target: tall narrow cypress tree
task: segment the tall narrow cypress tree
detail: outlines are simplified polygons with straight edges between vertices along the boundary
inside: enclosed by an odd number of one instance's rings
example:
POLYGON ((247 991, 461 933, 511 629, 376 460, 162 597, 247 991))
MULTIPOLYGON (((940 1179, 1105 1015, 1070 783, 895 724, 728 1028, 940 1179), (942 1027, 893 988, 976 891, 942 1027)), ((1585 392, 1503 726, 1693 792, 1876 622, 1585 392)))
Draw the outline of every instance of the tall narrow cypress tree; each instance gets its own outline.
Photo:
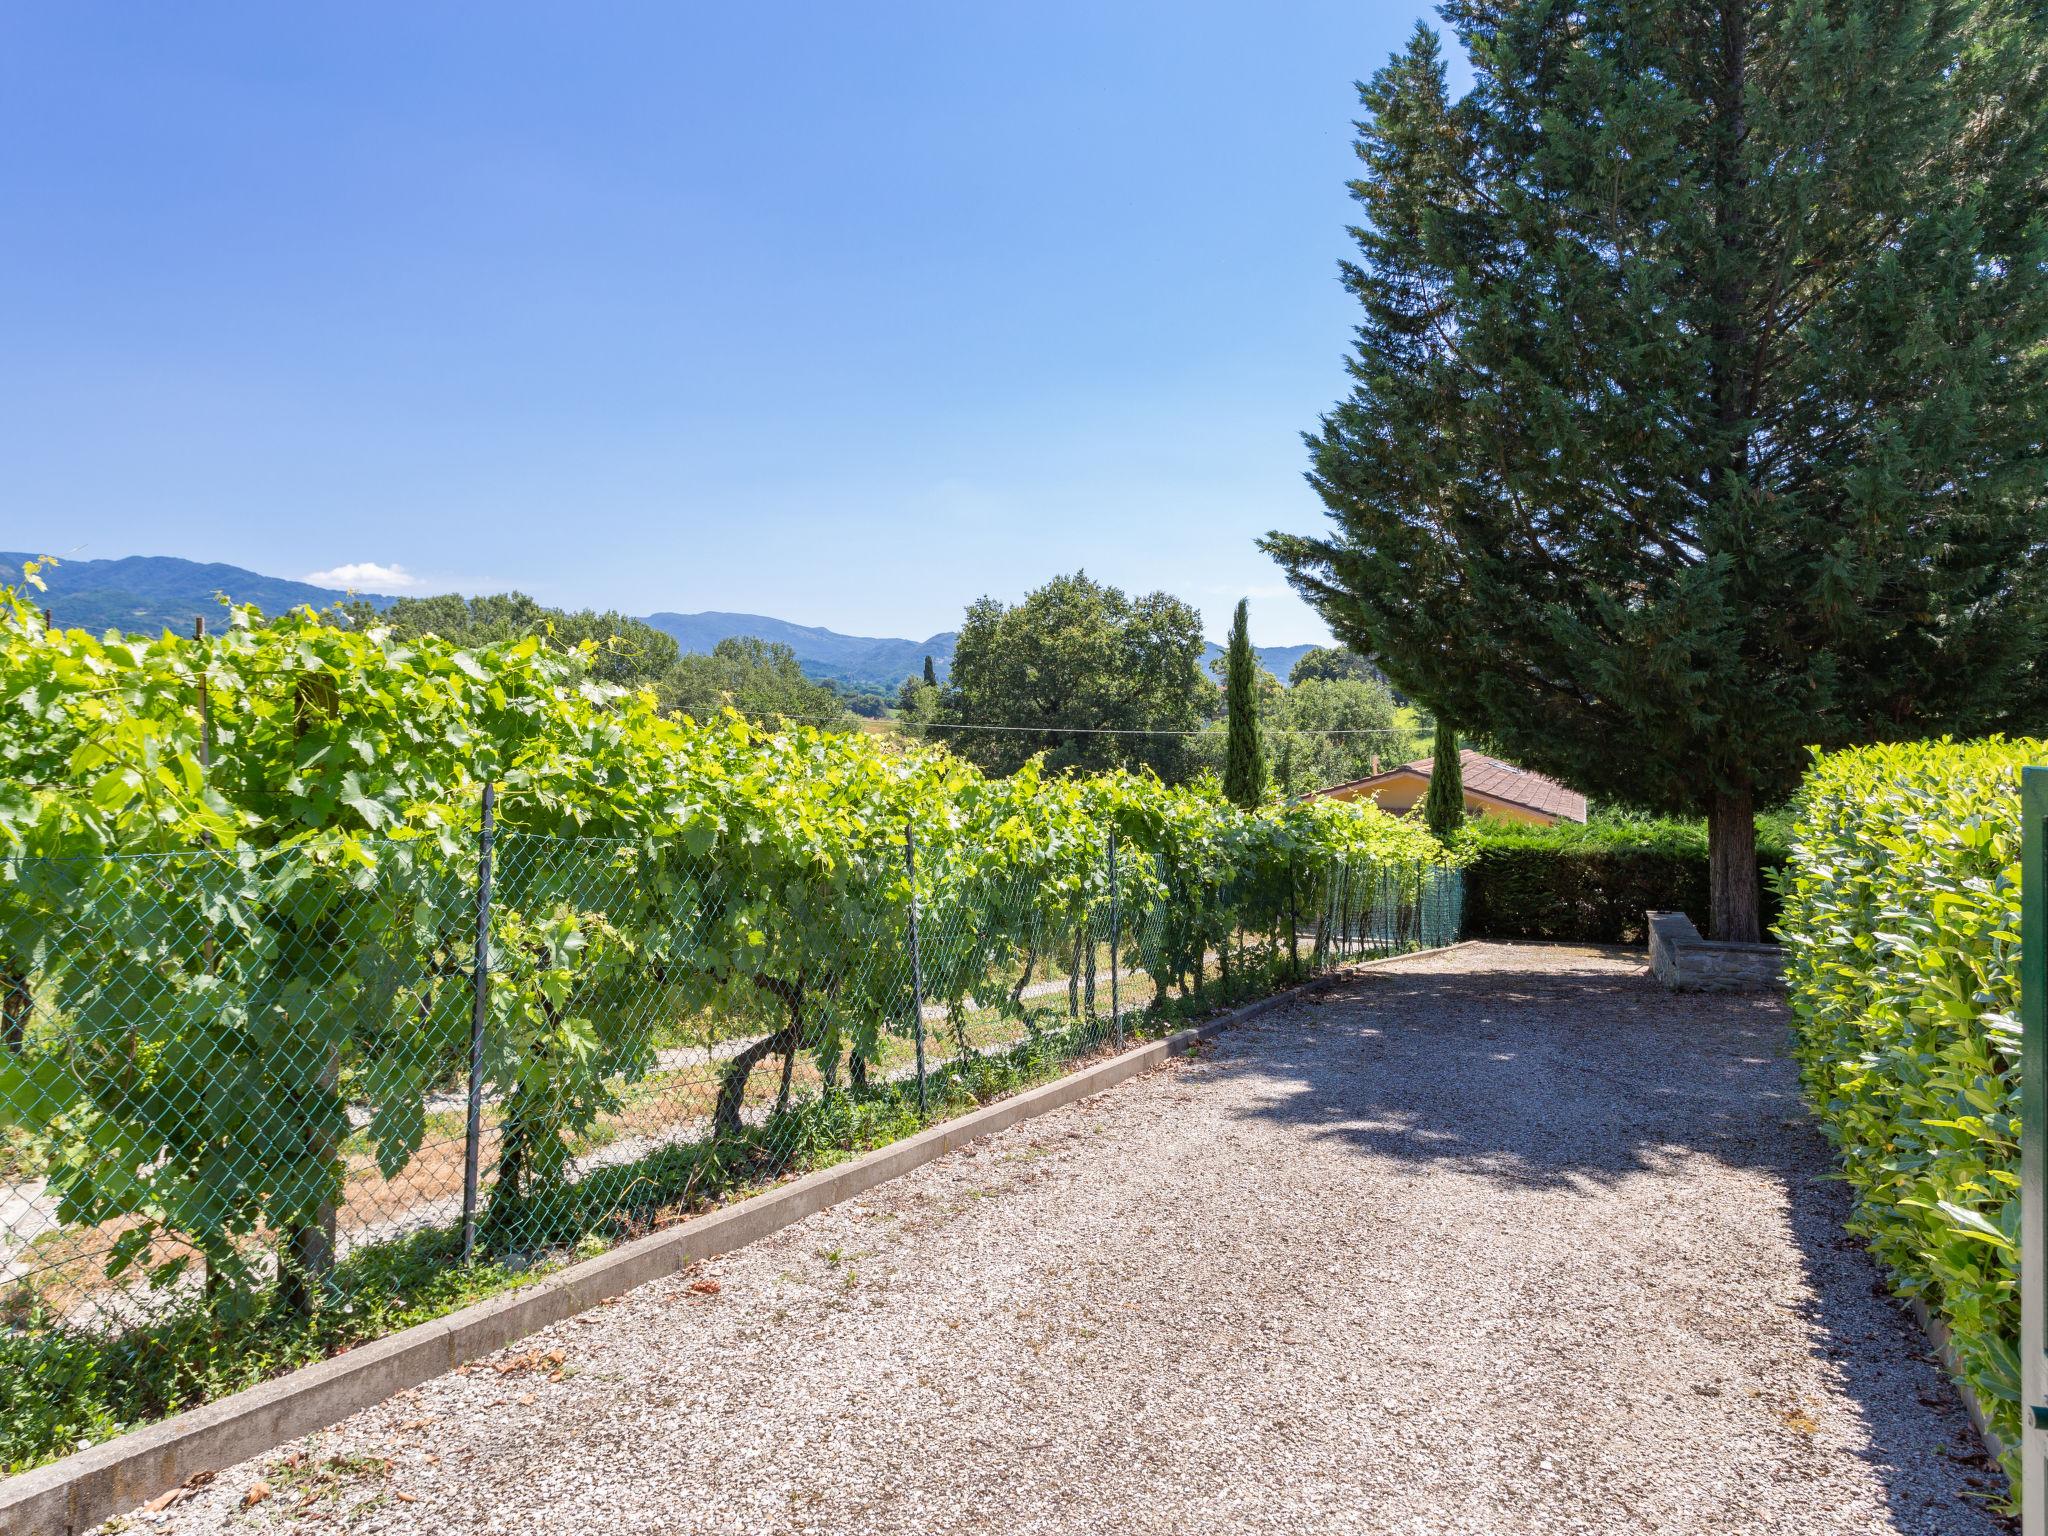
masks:
POLYGON ((1312 474, 1335 528, 1265 541, 1343 643, 1373 657, 1397 686, 1536 768, 1609 801, 1708 817, 1714 934, 1741 941, 1759 937, 1754 815, 1796 785, 1810 745, 2037 727, 2048 704, 2048 196, 2048 27, 2033 0, 1834 0, 1801 6, 1756 0, 1451 0, 1442 10, 1473 62, 1474 88, 1453 100, 1435 35, 1425 26, 1362 91, 1359 259, 1342 276, 1362 306, 1349 392, 1310 438, 1312 474))
POLYGON ((1257 712, 1257 661, 1248 636, 1248 600, 1239 600, 1227 648, 1226 693, 1227 719, 1227 750, 1224 783, 1225 794, 1231 802, 1248 810, 1263 802, 1267 785, 1267 769, 1261 745, 1257 712))
POLYGON ((1457 732, 1441 713, 1436 719, 1431 775, 1424 803, 1424 818, 1431 832, 1441 839, 1447 839, 1462 826, 1465 818, 1462 766, 1457 732))
POLYGON ((926 686, 935 688, 937 684, 936 672, 933 657, 928 654, 923 658, 923 681, 926 686))

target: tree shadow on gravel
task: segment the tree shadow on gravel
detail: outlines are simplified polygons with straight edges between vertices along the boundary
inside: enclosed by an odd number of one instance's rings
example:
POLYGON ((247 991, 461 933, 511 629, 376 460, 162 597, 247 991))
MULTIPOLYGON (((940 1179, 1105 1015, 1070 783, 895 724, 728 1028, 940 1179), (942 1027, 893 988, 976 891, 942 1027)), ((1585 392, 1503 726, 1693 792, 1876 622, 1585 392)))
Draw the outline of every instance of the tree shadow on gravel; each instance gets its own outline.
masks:
POLYGON ((1575 948, 1586 968, 1569 971, 1515 966, 1523 946, 1499 946, 1497 967, 1460 971, 1389 969, 1363 973, 1298 1006, 1266 1035, 1252 1064, 1290 1088, 1261 1113, 1278 1121, 1309 1125, 1368 1154, 1403 1160, 1442 1161, 1516 1188, 1587 1188, 1658 1167, 1676 1152, 1705 1151, 1732 1162, 1774 1164, 1783 1154, 1783 1122, 1807 1123, 1795 1073, 1783 1054, 1787 1013, 1777 997, 1667 993, 1649 977, 1639 950, 1575 948))
POLYGON ((1600 1199, 1621 1180, 1670 1172, 1697 1156, 1765 1174, 1781 1187, 1808 1288, 1801 1307, 1810 1346, 1861 1410, 1868 1438, 1859 1453, 1885 1484, 1898 1531, 1945 1533, 2016 1531, 1981 1503, 2006 1489, 1916 1323, 1891 1297, 1862 1243, 1844 1232, 1850 1193, 1831 1176, 1832 1154, 1805 1105, 1788 1047, 1789 1013, 1778 995, 1674 994, 1653 980, 1641 950, 1604 946, 1497 945, 1463 952, 1468 969, 1390 967, 1349 978, 1218 1055, 1217 1067, 1271 1079, 1272 1095, 1249 1115, 1336 1142, 1371 1160, 1439 1168, 1516 1191, 1551 1191, 1600 1199))

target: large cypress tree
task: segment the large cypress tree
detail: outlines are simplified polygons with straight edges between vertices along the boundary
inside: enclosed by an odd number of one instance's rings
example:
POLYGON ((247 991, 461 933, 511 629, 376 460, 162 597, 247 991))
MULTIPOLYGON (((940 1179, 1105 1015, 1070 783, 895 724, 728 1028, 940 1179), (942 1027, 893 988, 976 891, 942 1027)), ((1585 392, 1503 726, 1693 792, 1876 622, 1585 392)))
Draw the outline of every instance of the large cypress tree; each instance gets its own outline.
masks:
POLYGON ((1227 731, 1224 791, 1230 802, 1250 810, 1263 802, 1267 785, 1267 768, 1260 740, 1257 706, 1257 659, 1248 636, 1248 600, 1239 600, 1226 651, 1226 691, 1227 731))
POLYGON ((1381 664, 1395 684, 1526 761, 1604 799, 1709 816, 1713 931, 1731 939, 1758 937, 1753 814, 1795 785, 1809 744, 2041 725, 2044 694, 2044 441, 2048 441, 2048 229, 2043 193, 2048 42, 2028 5, 1927 0, 1609 0, 1458 0, 1442 9, 1473 59, 1476 87, 1452 101, 1435 36, 1425 28, 1362 91, 1359 259, 1343 276, 1363 307, 1349 393, 1308 441, 1334 532, 1265 541, 1343 641, 1381 664))

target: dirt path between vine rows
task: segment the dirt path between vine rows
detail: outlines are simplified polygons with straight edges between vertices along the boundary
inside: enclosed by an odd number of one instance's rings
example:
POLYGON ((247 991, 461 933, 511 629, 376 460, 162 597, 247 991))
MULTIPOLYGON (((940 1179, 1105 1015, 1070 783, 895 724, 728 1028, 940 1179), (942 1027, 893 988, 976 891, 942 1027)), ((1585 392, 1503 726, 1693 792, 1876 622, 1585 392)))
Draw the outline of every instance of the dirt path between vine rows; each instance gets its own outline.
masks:
POLYGON ((577 1533, 1330 1532, 1413 1533, 1761 1532, 1977 1536, 2007 1529, 1983 1502, 2001 1486, 1919 1336, 1840 1225, 1845 1197, 1796 1092, 1777 1000, 1667 995, 1625 951, 1470 944, 1386 965, 1225 1035, 1210 1052, 1000 1134, 739 1252, 629 1296, 220 1478, 129 1530, 577 1533))

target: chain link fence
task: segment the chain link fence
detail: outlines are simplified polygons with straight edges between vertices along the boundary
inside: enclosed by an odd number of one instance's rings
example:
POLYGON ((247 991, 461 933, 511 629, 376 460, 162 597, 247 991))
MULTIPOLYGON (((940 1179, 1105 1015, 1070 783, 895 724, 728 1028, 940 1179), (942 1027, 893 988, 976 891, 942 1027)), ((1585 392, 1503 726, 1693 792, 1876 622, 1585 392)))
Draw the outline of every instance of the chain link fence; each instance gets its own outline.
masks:
POLYGON ((493 831, 331 849, 0 861, 0 1364, 0 1458, 11 1470, 64 1450, 21 1392, 75 1393, 94 1402, 107 1430, 152 1417, 661 1225, 759 1183, 885 1142, 1186 1016, 1363 958, 1453 942, 1461 919, 1456 869, 1341 861, 1222 881, 1200 879, 1105 839, 1096 879, 1052 885, 901 833, 900 866, 829 870, 802 888, 755 889, 741 870, 672 848, 493 831))

